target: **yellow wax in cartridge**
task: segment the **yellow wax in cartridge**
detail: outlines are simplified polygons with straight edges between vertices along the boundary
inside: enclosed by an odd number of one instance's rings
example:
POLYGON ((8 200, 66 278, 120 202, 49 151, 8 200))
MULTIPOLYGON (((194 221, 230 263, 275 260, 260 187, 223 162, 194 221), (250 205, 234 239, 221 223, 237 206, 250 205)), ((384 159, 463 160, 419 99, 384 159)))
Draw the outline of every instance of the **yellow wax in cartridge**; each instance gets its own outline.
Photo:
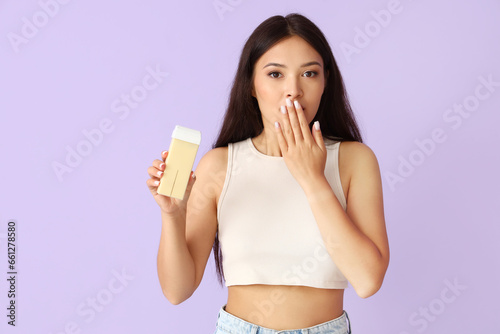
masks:
POLYGON ((201 132, 199 131, 187 128, 177 125, 172 134, 172 138, 167 157, 165 162, 166 166, 157 191, 160 194, 182 200, 184 196, 199 146, 201 142, 201 132))

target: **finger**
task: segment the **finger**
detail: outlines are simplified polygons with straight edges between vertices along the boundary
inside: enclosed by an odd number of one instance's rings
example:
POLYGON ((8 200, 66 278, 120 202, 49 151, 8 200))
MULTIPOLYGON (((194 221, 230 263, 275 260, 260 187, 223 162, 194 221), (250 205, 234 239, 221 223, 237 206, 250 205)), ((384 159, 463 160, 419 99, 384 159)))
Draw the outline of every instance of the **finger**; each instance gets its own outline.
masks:
POLYGON ((315 141, 318 146, 323 150, 326 148, 320 127, 320 125, 319 121, 315 121, 313 125, 313 132, 315 141))
POLYGON ((146 182, 148 187, 152 193, 156 193, 159 184, 159 180, 156 180, 152 178, 148 178, 146 182))
POLYGON ((150 166, 147 171, 149 175, 151 178, 155 178, 160 179, 163 175, 164 172, 160 170, 156 167, 154 166, 150 166))
POLYGON ((285 106, 281 106, 282 118, 281 122, 279 123, 282 133, 283 137, 286 141, 287 142, 287 146, 294 145, 295 143, 295 139, 293 133, 293 131, 291 127, 287 109, 285 106))
POLYGON ((163 161, 157 159, 156 158, 153 162, 152 166, 156 167, 159 170, 164 171, 166 165, 165 164, 163 161))
POLYGON ((306 118, 302 107, 299 102, 295 99, 294 104, 294 105, 296 112, 297 117, 301 131, 302 137, 303 137, 305 142, 309 144, 313 141, 313 137, 309 128, 309 123, 308 123, 306 118))
POLYGON ((165 161, 165 160, 168 155, 168 151, 162 151, 161 156, 162 156, 162 160, 165 161))
POLYGON ((303 140, 303 136, 296 110, 292 102, 289 98, 286 99, 287 109, 288 113, 290 122, 294 137, 296 141, 303 140))
POLYGON ((279 122, 275 122, 275 130, 277 134, 278 141, 283 157, 288 151, 288 146, 285 138, 283 134, 282 129, 279 122))

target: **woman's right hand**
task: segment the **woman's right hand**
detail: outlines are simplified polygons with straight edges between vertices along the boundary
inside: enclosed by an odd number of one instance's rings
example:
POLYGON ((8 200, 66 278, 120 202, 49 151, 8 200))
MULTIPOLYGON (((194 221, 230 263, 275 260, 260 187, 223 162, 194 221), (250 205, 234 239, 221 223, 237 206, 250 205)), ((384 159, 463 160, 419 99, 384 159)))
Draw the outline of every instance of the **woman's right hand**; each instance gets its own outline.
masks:
POLYGON ((162 195, 157 193, 158 186, 166 166, 165 161, 169 151, 162 151, 162 160, 157 159, 153 161, 153 165, 148 168, 148 173, 150 177, 147 181, 147 185, 155 200, 165 214, 174 214, 181 213, 185 216, 186 212, 187 202, 191 192, 195 179, 194 173, 192 170, 183 200, 181 200, 167 196, 162 195))

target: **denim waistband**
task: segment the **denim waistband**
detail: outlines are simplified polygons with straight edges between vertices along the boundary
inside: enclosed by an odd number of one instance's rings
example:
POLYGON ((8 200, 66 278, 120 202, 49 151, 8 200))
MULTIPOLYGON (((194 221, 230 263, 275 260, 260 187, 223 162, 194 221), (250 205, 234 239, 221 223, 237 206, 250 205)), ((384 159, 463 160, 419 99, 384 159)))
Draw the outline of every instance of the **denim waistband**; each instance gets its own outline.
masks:
POLYGON ((246 321, 231 314, 225 311, 225 305, 220 308, 216 325, 221 332, 217 331, 216 333, 246 334, 350 334, 351 330, 350 321, 347 313, 345 310, 341 316, 335 319, 310 327, 300 329, 280 330, 275 330, 257 325, 246 321))

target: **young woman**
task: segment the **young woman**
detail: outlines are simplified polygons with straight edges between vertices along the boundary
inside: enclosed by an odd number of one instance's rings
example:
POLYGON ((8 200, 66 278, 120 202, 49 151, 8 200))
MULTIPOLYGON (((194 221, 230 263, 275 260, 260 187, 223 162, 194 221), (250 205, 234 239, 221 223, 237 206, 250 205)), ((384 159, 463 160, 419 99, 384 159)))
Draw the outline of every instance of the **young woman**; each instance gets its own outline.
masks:
POLYGON ((365 298, 379 291, 389 263, 389 249, 384 217, 381 177, 376 157, 370 148, 363 143, 359 129, 349 104, 340 72, 324 35, 310 20, 297 13, 284 16, 273 16, 259 25, 248 39, 243 49, 222 127, 213 149, 204 155, 198 165, 182 201, 157 194, 156 190, 165 166, 166 151, 149 167, 147 185, 161 209, 162 229, 157 262, 159 279, 164 294, 171 303, 178 304, 190 297, 200 284, 210 252, 213 247, 220 283, 223 277, 228 290, 228 301, 219 311, 216 333, 302 333, 300 329, 308 329, 307 333, 351 333, 350 324, 343 308, 343 293, 348 281, 360 297, 365 298))

